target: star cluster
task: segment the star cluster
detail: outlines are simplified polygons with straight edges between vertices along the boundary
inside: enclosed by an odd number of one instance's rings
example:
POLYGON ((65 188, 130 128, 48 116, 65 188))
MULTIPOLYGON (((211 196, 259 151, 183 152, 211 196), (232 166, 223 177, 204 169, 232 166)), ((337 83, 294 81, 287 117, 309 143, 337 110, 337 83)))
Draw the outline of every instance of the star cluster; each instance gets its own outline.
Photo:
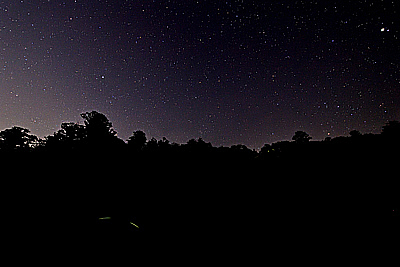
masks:
POLYGON ((0 130, 18 124, 41 136, 52 134, 64 121, 79 121, 79 114, 85 111, 96 110, 107 115, 122 139, 126 139, 135 130, 144 130, 149 137, 166 137, 173 142, 184 143, 189 139, 201 137, 214 145, 244 144, 253 148, 260 148, 263 144, 291 138, 296 129, 306 131, 315 139, 322 139, 328 136, 348 135, 349 131, 356 129, 362 132, 380 132, 380 128, 387 120, 400 120, 400 59, 399 4, 395 1, 246 1, 242 0, 222 1, 79 0, 13 1, 0 1, 0 130))

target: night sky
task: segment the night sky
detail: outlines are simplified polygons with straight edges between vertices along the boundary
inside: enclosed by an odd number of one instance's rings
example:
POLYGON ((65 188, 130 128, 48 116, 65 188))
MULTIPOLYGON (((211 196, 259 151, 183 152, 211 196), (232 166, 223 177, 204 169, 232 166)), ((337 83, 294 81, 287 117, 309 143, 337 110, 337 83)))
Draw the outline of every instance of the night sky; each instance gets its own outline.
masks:
POLYGON ((378 133, 387 120, 400 120, 400 2, 394 0, 330 1, 252 1, 130 0, 5 0, 0 0, 0 130, 16 125, 27 128, 40 137, 52 134, 59 129, 62 122, 82 122, 79 113, 95 110, 105 114, 111 121, 120 138, 126 140, 135 130, 143 130, 149 138, 166 138, 172 142, 185 143, 190 139, 201 137, 215 146, 243 144, 251 148, 260 148, 263 144, 290 139, 297 130, 306 131, 316 140, 348 134, 354 128, 362 133, 378 133))

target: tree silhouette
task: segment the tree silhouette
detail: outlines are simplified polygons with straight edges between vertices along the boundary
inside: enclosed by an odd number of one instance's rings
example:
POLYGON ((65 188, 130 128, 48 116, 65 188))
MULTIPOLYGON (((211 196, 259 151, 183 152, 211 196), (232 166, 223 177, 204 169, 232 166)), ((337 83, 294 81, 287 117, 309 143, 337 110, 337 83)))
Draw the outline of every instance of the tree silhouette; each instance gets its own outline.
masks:
POLYGON ((157 143, 159 149, 163 151, 166 151, 170 146, 170 144, 169 139, 168 141, 166 137, 163 137, 161 141, 160 139, 157 143))
POLYGON ((127 140, 128 142, 129 147, 134 151, 137 152, 142 150, 146 144, 147 138, 146 139, 146 134, 142 131, 138 130, 140 131, 136 131, 132 133, 134 134, 127 140))
POLYGON ((212 147, 211 143, 209 143, 205 142, 202 138, 197 139, 199 140, 191 139, 187 142, 186 146, 192 150, 206 150, 211 148, 212 147))
POLYGON ((35 136, 30 134, 30 130, 21 127, 15 126, 10 129, 7 129, 0 132, 0 148, 6 150, 28 150, 32 148, 37 145, 39 139, 35 136))
POLYGON ((292 137, 292 141, 293 139, 295 143, 305 143, 309 142, 310 138, 311 139, 313 138, 309 136, 310 135, 303 131, 296 131, 294 136, 292 137))
POLYGON ((146 143, 145 150, 148 152, 156 152, 158 149, 158 141, 153 137, 146 143))
POLYGON ((73 123, 69 122, 71 123, 62 123, 61 125, 61 129, 58 133, 63 137, 63 139, 70 141, 81 141, 85 139, 86 137, 86 130, 84 126, 77 123, 73 123))
POLYGON ((115 136, 116 135, 116 131, 112 128, 112 124, 105 115, 96 111, 90 111, 92 112, 88 112, 80 114, 83 119, 84 119, 84 123, 86 127, 87 138, 90 140, 95 140, 97 141, 103 139, 103 140, 108 139, 115 136))
POLYGON ((52 136, 46 136, 46 147, 51 148, 58 148, 62 147, 64 149, 74 149, 82 145, 87 136, 85 127, 86 126, 71 122, 61 123, 61 129, 52 136))

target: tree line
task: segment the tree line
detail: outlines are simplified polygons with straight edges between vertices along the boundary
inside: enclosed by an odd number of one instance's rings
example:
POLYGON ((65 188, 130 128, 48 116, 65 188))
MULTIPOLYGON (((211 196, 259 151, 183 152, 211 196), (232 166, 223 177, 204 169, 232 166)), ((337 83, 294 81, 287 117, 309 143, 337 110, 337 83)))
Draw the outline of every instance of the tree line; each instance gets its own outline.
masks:
POLYGON ((0 159, 3 169, 4 204, 3 218, 14 218, 3 228, 26 234, 26 220, 43 239, 43 232, 51 239, 54 232, 79 239, 91 232, 89 240, 104 240, 105 225, 114 223, 110 231, 110 240, 114 240, 114 236, 127 236, 132 244, 142 245, 138 238, 153 240, 184 240, 188 235, 195 240, 207 238, 211 240, 222 234, 226 239, 235 238, 246 244, 253 242, 247 236, 261 236, 271 238, 271 232, 278 233, 276 240, 282 240, 281 232, 299 236, 300 240, 331 233, 326 240, 338 235, 344 238, 357 232, 360 240, 373 229, 386 229, 392 236, 392 229, 397 229, 400 212, 398 188, 399 180, 398 169, 400 142, 400 122, 390 121, 383 126, 380 134, 363 134, 355 130, 344 136, 315 141, 304 131, 295 132, 292 140, 266 144, 258 152, 240 144, 229 147, 216 147, 201 138, 191 139, 184 144, 177 144, 165 139, 148 138, 143 131, 136 131, 125 141, 118 138, 112 124, 105 115, 95 111, 80 114, 84 123, 64 122, 54 134, 39 139, 27 129, 15 126, 0 132, 0 159), (246 223, 246 231, 242 231, 232 222, 238 220, 246 223), (109 216, 113 220, 98 220, 109 216), (133 227, 130 222, 137 224, 140 228, 133 227), (25 222, 22 226, 14 221, 25 222))
POLYGON ((396 121, 389 121, 382 128, 381 134, 362 134, 356 130, 351 131, 348 136, 343 136, 332 138, 328 137, 322 141, 311 141, 312 137, 304 131, 296 131, 291 141, 282 141, 271 144, 265 144, 259 152, 250 149, 244 145, 239 144, 228 147, 215 147, 201 138, 191 139, 185 144, 172 143, 164 136, 160 141, 154 138, 148 139, 145 133, 140 130, 133 132, 126 142, 116 136, 117 132, 113 128, 112 124, 105 115, 96 111, 79 114, 84 120, 83 124, 71 122, 63 122, 59 130, 52 135, 40 138, 30 133, 29 129, 16 126, 0 131, 0 153, 37 152, 65 151, 72 152, 84 151, 88 152, 115 151, 128 153, 133 156, 146 155, 156 155, 161 153, 180 154, 216 154, 250 160, 267 158, 276 159, 289 156, 299 151, 306 152, 312 150, 329 150, 337 152, 337 148, 343 149, 373 147, 378 145, 391 146, 398 146, 400 138, 400 123, 396 121))

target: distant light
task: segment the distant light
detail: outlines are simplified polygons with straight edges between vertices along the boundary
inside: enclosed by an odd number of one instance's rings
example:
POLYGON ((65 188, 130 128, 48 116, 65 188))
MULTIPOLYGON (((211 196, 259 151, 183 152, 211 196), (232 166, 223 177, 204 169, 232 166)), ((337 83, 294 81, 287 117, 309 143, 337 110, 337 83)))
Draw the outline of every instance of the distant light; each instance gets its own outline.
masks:
POLYGON ((103 217, 99 218, 99 220, 102 220, 111 219, 111 217, 103 217))
POLYGON ((385 30, 385 28, 381 28, 381 32, 384 32, 385 30))

